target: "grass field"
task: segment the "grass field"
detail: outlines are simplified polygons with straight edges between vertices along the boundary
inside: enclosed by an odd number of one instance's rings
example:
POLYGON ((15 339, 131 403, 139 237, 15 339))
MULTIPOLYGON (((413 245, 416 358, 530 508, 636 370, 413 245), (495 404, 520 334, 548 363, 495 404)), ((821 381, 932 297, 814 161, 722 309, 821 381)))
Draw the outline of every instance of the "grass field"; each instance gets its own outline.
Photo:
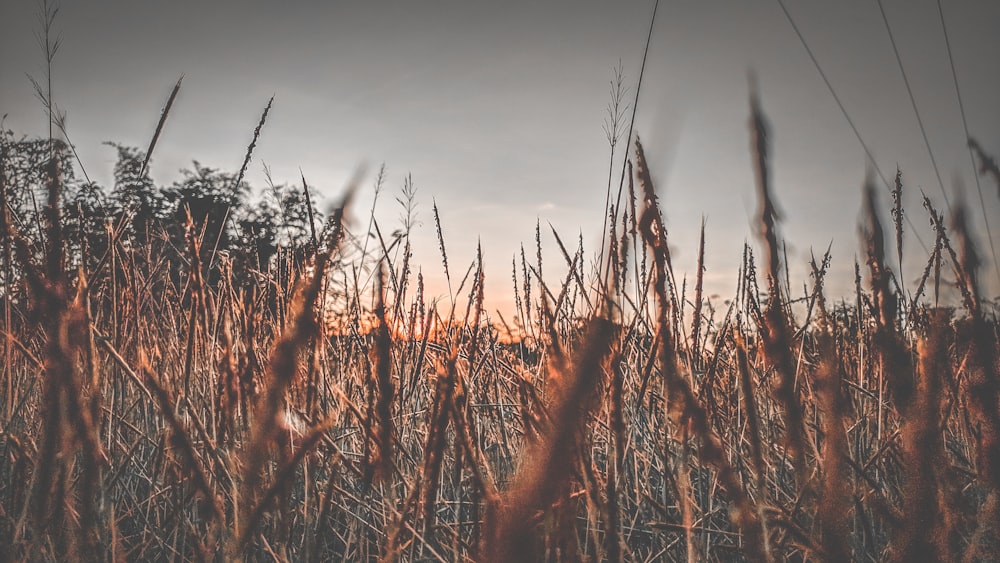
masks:
MULTIPOLYGON (((354 196, 369 180, 359 175, 324 215, 307 186, 269 186, 271 200, 250 202, 243 177, 268 113, 264 111, 237 175, 199 168, 172 186, 156 186, 146 168, 181 82, 177 82, 146 151, 119 146, 113 188, 87 181, 45 87, 35 84, 53 126, 47 139, 25 139, 0 130, 3 343, 0 379, 0 560, 742 561, 992 561, 1000 555, 1000 333, 996 302, 980 289, 985 276, 961 200, 944 216, 925 198, 922 210, 902 209, 904 185, 865 186, 853 296, 829 295, 824 288, 831 255, 812 257, 810 280, 790 280, 771 182, 767 124, 755 95, 751 100, 750 138, 758 192, 757 245, 744 244, 742 266, 730 275, 736 292, 721 301, 704 296, 704 228, 692 285, 674 275, 664 218, 641 143, 625 136, 628 159, 618 191, 609 172, 602 248, 595 250, 540 227, 510 266, 514 308, 494 320, 487 316, 483 254, 464 265, 447 254, 448 239, 478 233, 446 233, 433 203, 441 263, 413 264, 410 239, 416 194, 407 180, 400 225, 346 221, 354 196), (934 238, 917 284, 900 279, 910 223, 929 221, 934 238), (433 300, 420 271, 443 270, 448 297, 433 300)), ((619 68, 607 130, 613 157, 628 111, 619 68)), ((1000 170, 984 148, 970 140, 983 180, 1000 186, 1000 170)), ((46 28, 43 42, 49 64, 54 54, 46 28)))
POLYGON ((998 554, 1000 427, 998 404, 998 324, 995 309, 977 290, 977 255, 958 206, 949 223, 927 202, 937 238, 918 287, 902 288, 888 254, 904 243, 902 208, 883 227, 875 187, 866 189, 863 264, 858 265, 854 299, 829 299, 822 288, 830 257, 814 258, 809 291, 793 299, 783 265, 768 175, 766 124, 754 104, 752 133, 760 200, 760 257, 747 245, 736 292, 719 310, 703 296, 701 275, 689 289, 673 277, 664 223, 640 143, 634 144, 621 204, 611 206, 602 271, 554 234, 566 264, 543 265, 541 232, 535 254, 513 262, 515 304, 504 327, 484 321, 482 257, 467 266, 450 262, 434 205, 443 264, 452 298, 430 303, 409 259, 406 224, 387 245, 374 218, 366 231, 346 229, 342 221, 355 185, 310 239, 241 274, 206 228, 212 213, 179 225, 164 219, 139 236, 124 210, 106 224, 101 254, 72 238, 86 221, 65 200, 65 146, 44 140, 35 176, 15 173, 12 161, 31 143, 4 137, 4 331, 0 455, 0 535, 5 559, 200 560, 651 560, 990 560, 998 554), (15 214, 29 195, 37 196, 34 222, 15 214), (171 229, 183 233, 181 249, 163 245, 171 229), (962 306, 938 307, 939 296, 954 294, 962 306), (561 281, 542 272, 566 271, 561 281))

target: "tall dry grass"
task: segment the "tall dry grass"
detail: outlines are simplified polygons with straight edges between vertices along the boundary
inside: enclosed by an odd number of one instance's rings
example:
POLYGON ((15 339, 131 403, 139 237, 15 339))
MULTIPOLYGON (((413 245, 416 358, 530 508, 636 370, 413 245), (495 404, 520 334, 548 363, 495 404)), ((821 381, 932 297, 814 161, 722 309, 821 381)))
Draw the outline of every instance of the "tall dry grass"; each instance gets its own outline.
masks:
MULTIPOLYGON (((976 247, 959 204, 950 224, 926 201, 936 242, 913 293, 903 291, 900 260, 890 265, 878 195, 868 187, 863 196, 862 253, 852 303, 825 292, 831 254, 811 263, 813 288, 793 297, 776 217, 778 188, 770 179, 769 135, 759 100, 751 101, 751 136, 759 199, 760 266, 748 244, 724 317, 704 294, 704 255, 713 248, 702 232, 693 292, 672 271, 666 218, 640 142, 627 165, 628 197, 607 204, 606 264, 588 273, 584 246, 536 226, 534 257, 523 249, 511 259, 515 308, 506 329, 486 316, 485 256, 449 256, 446 245, 447 206, 432 206, 448 297, 432 302, 409 251, 415 192, 409 179, 404 189, 405 225, 391 238, 372 212, 364 229, 347 223, 344 212, 357 181, 296 259, 280 254, 241 287, 229 262, 203 241, 221 238, 189 218, 181 274, 172 277, 157 249, 131 246, 125 229, 111 225, 108 250, 89 273, 68 268, 60 146, 54 142, 38 185, 13 180, 8 157, 18 146, 6 136, 0 146, 0 214, 5 262, 3 371, 0 440, 0 542, 4 559, 223 560, 749 560, 990 560, 1000 546, 1000 439, 997 316, 981 286, 976 247), (41 230, 23 222, 9 200, 30 191, 46 195, 41 230), (543 247, 554 243, 564 261, 543 264, 543 247), (960 307, 945 307, 951 283, 960 307), (758 290, 758 266, 766 277, 766 293, 758 290)), ((897 254, 903 249, 902 175, 897 175, 891 211, 897 254)), ((244 160, 244 169, 268 112, 264 111, 244 160)))

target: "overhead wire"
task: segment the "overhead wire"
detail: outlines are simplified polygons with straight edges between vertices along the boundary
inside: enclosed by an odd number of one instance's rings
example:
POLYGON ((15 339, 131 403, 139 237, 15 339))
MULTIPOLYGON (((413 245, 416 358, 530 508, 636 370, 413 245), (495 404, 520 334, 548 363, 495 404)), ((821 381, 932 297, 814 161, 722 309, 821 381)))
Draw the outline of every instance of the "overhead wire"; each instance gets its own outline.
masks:
POLYGON ((997 254, 985 204, 982 186, 977 169, 972 147, 968 142, 971 138, 960 86, 955 65, 949 36, 944 16, 941 0, 937 0, 937 5, 951 71, 955 89, 968 151, 973 174, 979 198, 988 240, 992 255, 994 268, 997 275, 997 279, 1000 280, 1000 262, 997 258, 997 254))
MULTIPOLYGON (((891 192, 892 187, 881 170, 869 147, 865 142, 858 129, 846 108, 793 17, 782 0, 776 0, 789 23, 810 59, 862 148, 871 164, 887 189, 891 192)), ((930 256, 930 250, 920 236, 908 215, 904 215, 904 219, 925 252, 930 256)))
POLYGON ((626 150, 618 189, 617 191, 615 209, 620 208, 628 159, 628 151, 631 146, 642 83, 646 62, 659 4, 659 0, 655 0, 649 26, 638 79, 634 100, 632 104, 631 115, 628 132, 626 140, 626 150))
POLYGON ((950 212, 951 208, 950 201, 943 183, 935 157, 929 141, 927 133, 917 105, 915 99, 907 74, 903 65, 899 51, 883 5, 882 0, 876 0, 884 24, 893 50, 898 67, 902 75, 905 87, 920 129, 929 158, 936 176, 939 187, 947 207, 950 212))
MULTIPOLYGON (((624 156, 614 209, 620 209, 625 177, 629 158, 628 154, 631 146, 640 94, 653 30, 660 0, 655 0, 653 7, 644 48, 633 102, 631 108, 631 116, 625 146, 624 156)), ((603 263, 604 245, 604 237, 606 233, 602 233, 602 241, 598 269, 599 275, 603 275, 604 267, 603 263)))

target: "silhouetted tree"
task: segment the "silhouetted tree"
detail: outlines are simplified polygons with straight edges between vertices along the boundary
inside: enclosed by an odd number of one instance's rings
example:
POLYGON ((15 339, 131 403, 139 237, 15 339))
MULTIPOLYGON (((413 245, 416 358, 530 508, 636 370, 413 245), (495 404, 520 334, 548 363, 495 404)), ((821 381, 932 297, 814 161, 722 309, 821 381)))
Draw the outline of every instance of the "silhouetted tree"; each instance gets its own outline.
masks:
MULTIPOLYGON (((316 239, 322 240, 322 217, 315 207, 316 197, 305 195, 304 186, 270 186, 269 190, 251 202, 249 184, 235 181, 235 176, 194 162, 191 169, 181 171, 182 178, 167 187, 158 187, 144 166, 145 152, 122 144, 106 143, 115 149, 114 183, 110 190, 94 182, 77 182, 70 152, 46 139, 16 139, 11 131, 0 131, 4 192, 9 220, 18 234, 27 241, 38 258, 45 249, 41 214, 45 199, 45 166, 53 153, 61 160, 62 216, 64 242, 68 251, 67 272, 71 280, 81 265, 97 295, 118 296, 119 280, 140 280, 144 287, 143 295, 166 295, 165 291, 182 287, 192 262, 186 236, 189 215, 201 243, 202 280, 214 288, 225 278, 236 287, 274 302, 276 286, 290 283, 315 250, 316 239)), ((8 271, 19 263, 13 258, 3 277, 3 292, 9 293, 20 284, 20 273, 8 271)), ((95 311, 106 311, 103 303, 94 303, 95 311)), ((156 305, 143 297, 144 307, 156 305)), ((10 246, 10 238, 4 237, 5 248, 10 246)))
POLYGON ((228 254, 237 249, 238 237, 235 226, 239 217, 243 215, 246 205, 246 195, 250 188, 244 183, 235 186, 235 176, 200 164, 194 160, 192 170, 182 170, 182 179, 163 191, 168 211, 165 227, 172 248, 178 253, 182 263, 190 263, 185 236, 189 213, 197 235, 201 240, 201 252, 200 261, 205 269, 203 275, 211 286, 217 282, 219 253, 228 254))
POLYGON ((67 238, 67 249, 70 254, 70 266, 83 265, 87 272, 92 272, 109 247, 111 231, 115 217, 109 200, 101 186, 93 182, 87 182, 69 191, 65 200, 63 214, 65 221, 64 227, 67 238))
POLYGON ((136 148, 114 143, 105 143, 117 149, 118 157, 114 170, 115 183, 110 198, 116 222, 122 221, 124 214, 125 233, 121 240, 127 248, 147 248, 155 236, 155 231, 165 214, 165 201, 147 171, 142 171, 142 164, 146 154, 136 148))
POLYGON ((280 213, 272 204, 265 200, 254 205, 237 220, 238 249, 231 253, 234 265, 233 271, 235 282, 241 285, 250 284, 255 276, 263 276, 269 271, 272 260, 278 251, 278 237, 280 213))
POLYGON ((45 170, 50 158, 54 155, 60 159, 61 182, 65 187, 75 184, 75 176, 70 155, 64 148, 61 142, 44 139, 16 139, 11 131, 0 131, 0 142, 3 148, 3 170, 6 186, 6 202, 11 222, 16 231, 38 251, 44 244, 41 227, 42 222, 41 213, 46 201, 45 188, 45 170))

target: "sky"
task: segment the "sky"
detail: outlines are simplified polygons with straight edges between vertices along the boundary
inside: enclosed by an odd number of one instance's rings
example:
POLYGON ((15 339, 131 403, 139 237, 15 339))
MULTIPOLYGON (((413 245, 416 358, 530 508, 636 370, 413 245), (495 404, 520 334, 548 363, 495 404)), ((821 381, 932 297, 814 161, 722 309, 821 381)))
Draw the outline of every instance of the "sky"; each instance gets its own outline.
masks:
MULTIPOLYGON (((170 184, 193 162, 236 172, 267 99, 275 98, 246 179, 263 188, 265 163, 278 183, 297 183, 300 170, 330 203, 336 200, 355 170, 364 164, 369 172, 352 214, 362 229, 372 203, 374 171, 384 162, 387 181, 375 213, 386 232, 400 227, 397 197, 408 174, 418 191, 414 257, 434 295, 446 294, 435 233, 431 202, 438 204, 452 271, 465 271, 480 240, 485 257, 488 307, 512 315, 511 260, 522 244, 533 254, 535 223, 542 223, 548 283, 559 284, 566 271, 548 225, 570 242, 581 236, 590 258, 600 245, 610 152, 603 128, 613 70, 621 62, 632 102, 654 4, 650 2, 319 2, 96 0, 63 2, 55 26, 63 42, 53 64, 53 100, 66 113, 68 134, 91 178, 110 186, 115 153, 104 140, 146 148, 171 87, 182 74, 183 86, 155 151, 150 173, 159 184, 170 184)), ((700 222, 706 220, 706 294, 732 297, 744 240, 757 244, 752 224, 757 210, 749 133, 748 75, 754 72, 771 130, 773 187, 783 219, 778 232, 786 242, 793 290, 800 294, 811 250, 820 255, 832 243, 833 267, 826 286, 835 296, 852 294, 862 188, 869 166, 866 155, 776 0, 681 0, 658 5, 635 119, 635 131, 644 144, 668 226, 677 277, 694 275, 700 222)), ((925 245, 934 241, 920 202, 921 189, 943 210, 947 208, 876 1, 809 2, 786 0, 787 7, 883 173, 891 179, 898 165, 903 171, 905 208, 925 245)), ((984 178, 980 203, 935 0, 882 0, 944 187, 953 203, 963 188, 985 263, 982 282, 991 297, 1000 292, 984 225, 989 222, 994 244, 1000 247, 1000 202, 997 186, 984 178)), ((943 2, 958 81, 970 132, 993 155, 1000 153, 999 1, 943 2)), ((0 112, 4 127, 26 135, 44 135, 48 122, 26 76, 44 77, 44 56, 38 45, 38 3, 32 0, 0 1, 0 112)), ((903 277, 908 289, 914 287, 927 255, 908 228, 903 277)), ((889 198, 884 186, 879 192, 886 223, 889 198)))

